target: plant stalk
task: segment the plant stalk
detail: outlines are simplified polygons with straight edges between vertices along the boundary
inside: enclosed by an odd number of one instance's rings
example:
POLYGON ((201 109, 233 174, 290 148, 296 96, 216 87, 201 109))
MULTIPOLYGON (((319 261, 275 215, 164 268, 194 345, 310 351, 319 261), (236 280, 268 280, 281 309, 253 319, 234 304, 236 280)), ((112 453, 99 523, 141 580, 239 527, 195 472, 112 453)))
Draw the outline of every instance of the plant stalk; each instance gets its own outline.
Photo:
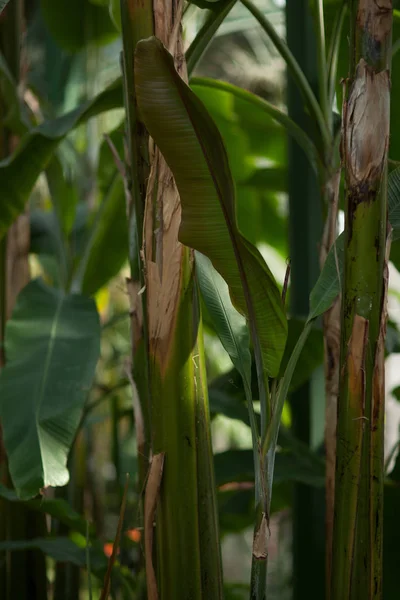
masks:
POLYGON ((387 234, 387 162, 390 114, 390 73, 392 26, 392 2, 388 0, 378 3, 373 0, 354 0, 350 5, 350 74, 343 109, 342 159, 344 164, 346 181, 345 220, 345 257, 342 305, 341 364, 338 410, 334 529, 331 592, 331 599, 382 599, 383 479, 384 475, 384 344, 386 329, 386 298, 388 274, 387 256, 389 244, 387 234))
POLYGON ((126 176, 130 275, 128 290, 130 300, 132 376, 137 392, 141 413, 143 429, 138 455, 139 473, 138 488, 143 491, 146 478, 150 453, 150 389, 148 356, 147 303, 147 293, 143 265, 140 254, 143 244, 143 230, 147 185, 150 171, 149 138, 147 131, 138 114, 134 82, 134 53, 137 42, 152 35, 154 31, 153 0, 120 0, 123 44, 122 64, 126 120, 126 142, 127 146, 126 161, 127 165, 126 176))
MULTIPOLYGON (((319 276, 318 249, 322 235, 322 216, 321 181, 326 175, 322 174, 318 177, 296 142, 288 138, 288 153, 289 235, 291 267, 290 307, 292 316, 305 317, 309 310, 309 294, 319 276)), ((321 492, 299 482, 293 490, 293 600, 302 599, 310 595, 316 598, 323 598, 325 585, 324 572, 324 542, 319 532, 323 529, 323 516, 316 510, 322 503, 321 492)), ((286 0, 287 40, 290 51, 295 57, 309 88, 314 96, 319 90, 319 79, 316 37, 314 32, 312 16, 308 0, 286 0)), ((316 436, 312 421, 312 413, 320 402, 321 394, 311 379, 290 396, 293 433, 304 443, 311 445, 316 436)), ((288 63, 288 115, 315 143, 319 135, 313 123, 313 114, 306 110, 296 77, 288 63)), ((324 154, 330 143, 319 144, 324 154)))

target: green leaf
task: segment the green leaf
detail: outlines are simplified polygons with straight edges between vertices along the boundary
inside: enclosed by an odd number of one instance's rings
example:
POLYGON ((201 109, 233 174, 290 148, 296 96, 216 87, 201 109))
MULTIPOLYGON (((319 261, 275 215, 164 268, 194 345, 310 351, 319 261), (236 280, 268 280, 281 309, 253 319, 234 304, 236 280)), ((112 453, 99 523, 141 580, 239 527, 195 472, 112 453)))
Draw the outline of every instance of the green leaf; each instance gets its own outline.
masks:
POLYGON ((258 368, 259 377, 264 379, 267 373, 274 377, 278 372, 284 349, 287 331, 287 324, 278 288, 272 274, 258 251, 239 233, 235 211, 235 193, 226 153, 220 134, 201 102, 176 73, 172 58, 157 39, 151 38, 138 43, 135 55, 136 90, 139 108, 144 122, 168 163, 174 175, 180 194, 182 206, 182 220, 179 236, 180 241, 207 256, 228 284, 234 305, 249 320, 258 368))
MULTIPOLYGON (((95 293, 120 271, 128 256, 128 229, 126 213, 126 200, 123 180, 115 165, 115 161, 107 141, 104 141, 100 148, 97 179, 101 204, 94 219, 83 255, 82 262, 78 269, 78 290, 80 286, 79 277, 83 277, 81 284, 83 293, 90 295, 95 293), (103 260, 106 255, 107 260, 103 260)), ((109 135, 111 141, 121 157, 123 150, 123 133, 118 129, 109 135)))
POLYGON ((305 132, 283 112, 270 103, 256 95, 243 89, 226 82, 205 78, 195 78, 190 81, 193 86, 207 87, 215 91, 229 92, 243 104, 242 110, 251 115, 253 111, 261 112, 264 118, 264 127, 268 124, 271 119, 285 128, 288 134, 294 138, 302 148, 317 173, 323 169, 317 148, 305 132))
POLYGON ((65 235, 69 235, 75 221, 76 209, 79 199, 78 189, 71 177, 65 172, 62 163, 57 155, 53 157, 46 170, 46 176, 51 196, 53 206, 59 219, 60 227, 65 235))
MULTIPOLYGON (((30 540, 24 540, 0 542, 0 551, 21 551, 31 549, 38 549, 58 562, 68 562, 80 567, 86 567, 86 549, 84 545, 79 545, 71 539, 67 537, 55 537, 51 538, 37 538, 30 540)), ((102 551, 100 545, 97 543, 95 547, 91 546, 90 551, 90 562, 93 573, 103 574, 107 568, 108 560, 102 551)))
POLYGON ((46 121, 26 134, 13 155, 0 162, 0 188, 2 192, 0 203, 0 238, 4 235, 8 228, 19 214, 23 211, 38 177, 50 162, 57 146, 64 137, 74 128, 101 113, 122 106, 122 90, 121 79, 112 84, 95 98, 73 111, 51 121, 46 121))
POLYGON ((251 375, 251 357, 249 347, 249 336, 245 318, 233 307, 229 294, 229 290, 225 281, 213 267, 211 261, 201 253, 195 252, 196 266, 196 277, 206 306, 216 332, 224 348, 229 355, 233 364, 250 387, 251 375))
MULTIPOLYGON (((317 367, 323 363, 324 352, 323 341, 323 334, 321 329, 313 327, 310 332, 295 367, 291 380, 289 390, 291 392, 298 388, 306 382, 317 367)), ((284 355, 282 360, 280 372, 280 377, 283 377, 288 365, 291 356, 300 337, 305 325, 305 320, 291 318, 288 322, 288 337, 284 355)))
POLYGON ((19 97, 16 84, 5 60, 3 55, 0 52, 0 95, 2 100, 4 115, 2 118, 2 123, 15 134, 21 135, 25 134, 29 124, 26 114, 24 114, 24 110, 19 97))
POLYGON ((329 309, 333 302, 340 292, 343 275, 344 247, 344 234, 341 234, 331 248, 326 259, 324 266, 318 279, 310 295, 310 311, 308 317, 309 322, 321 315, 329 309))
MULTIPOLYGON (((87 521, 78 513, 72 509, 68 502, 60 498, 48 498, 44 497, 26 501, 24 501, 24 505, 33 510, 47 514, 61 522, 71 529, 77 531, 83 535, 86 533, 87 525, 87 521)), ((22 502, 18 497, 15 491, 0 484, 0 497, 12 502, 22 502)))
POLYGON ((83 406, 92 380, 99 355, 100 327, 96 306, 92 300, 76 295, 67 295, 48 287, 38 279, 28 284, 20 294, 11 319, 7 322, 5 344, 7 363, 0 375, 0 414, 2 423, 4 442, 8 457, 11 476, 18 495, 23 499, 35 497, 44 486, 64 486, 68 481, 67 458, 82 415, 83 406))
POLYGON ((67 50, 75 52, 81 50, 89 43, 102 44, 108 43, 116 37, 117 32, 113 23, 110 17, 109 11, 107 6, 100 6, 87 0, 58 0, 55 2, 52 0, 41 0, 41 12, 48 28, 58 44, 67 50))

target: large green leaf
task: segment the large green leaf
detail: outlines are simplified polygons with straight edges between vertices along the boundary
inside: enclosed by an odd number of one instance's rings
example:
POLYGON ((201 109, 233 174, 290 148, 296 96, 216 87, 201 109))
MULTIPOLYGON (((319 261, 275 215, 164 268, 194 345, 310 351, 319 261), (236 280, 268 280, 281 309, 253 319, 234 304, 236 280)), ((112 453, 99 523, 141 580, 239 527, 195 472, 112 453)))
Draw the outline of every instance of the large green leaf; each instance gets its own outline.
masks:
POLYGON ((219 132, 201 102, 176 73, 172 57, 155 37, 139 42, 135 55, 136 92, 141 115, 150 133, 159 147, 174 174, 181 198, 182 208, 182 220, 179 237, 183 243, 196 249, 209 258, 228 284, 234 304, 249 319, 259 374, 275 376, 278 372, 284 349, 287 331, 287 324, 279 291, 272 274, 258 251, 239 232, 236 220, 235 205, 235 192, 225 149, 219 132))
POLYGON ((89 43, 103 44, 111 41, 117 34, 116 29, 110 17, 108 6, 100 6, 93 3, 88 0, 55 0, 41 0, 41 12, 48 27, 51 33, 59 45, 70 51, 79 51, 89 43))
POLYGON ((16 306, 6 328, 5 347, 7 363, 0 376, 0 414, 11 476, 18 495, 25 500, 36 496, 44 486, 63 486, 68 482, 67 457, 81 418, 83 405, 90 387, 99 355, 100 337, 100 324, 94 301, 78 295, 66 295, 48 287, 38 279, 28 284, 18 297, 16 306))
MULTIPOLYGON (((33 510, 47 514, 61 522, 71 529, 85 535, 87 531, 87 522, 80 514, 73 510, 68 502, 61 498, 37 498, 23 502, 23 505, 33 510)), ((0 483, 0 497, 11 502, 17 502, 21 504, 21 501, 18 497, 15 491, 6 487, 0 483)), ((95 528, 91 527, 93 533, 95 528)))
POLYGON ((50 121, 46 121, 26 134, 22 139, 17 149, 13 155, 0 162, 0 187, 1 191, 0 208, 0 238, 4 235, 8 228, 19 214, 23 211, 32 189, 40 173, 46 168, 53 156, 55 150, 60 141, 74 128, 102 112, 120 107, 122 103, 122 88, 121 81, 117 80, 95 98, 73 111, 61 117, 50 121))

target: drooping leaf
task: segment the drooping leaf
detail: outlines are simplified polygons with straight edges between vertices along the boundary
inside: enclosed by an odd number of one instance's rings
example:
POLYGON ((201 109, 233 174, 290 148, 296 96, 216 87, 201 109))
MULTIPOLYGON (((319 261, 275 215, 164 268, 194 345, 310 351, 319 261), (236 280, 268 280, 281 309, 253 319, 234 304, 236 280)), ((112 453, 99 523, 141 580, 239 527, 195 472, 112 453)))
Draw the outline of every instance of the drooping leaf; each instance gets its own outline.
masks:
POLYGON ((0 202, 0 239, 14 220, 24 209, 32 189, 39 175, 48 165, 59 142, 74 128, 100 113, 122 106, 122 88, 121 81, 117 80, 95 98, 73 111, 59 118, 45 122, 28 132, 22 139, 14 154, 0 162, 0 187, 2 191, 0 202))
POLYGON ((5 347, 7 364, 0 374, 0 414, 11 476, 19 497, 26 499, 36 496, 44 486, 63 486, 68 482, 67 457, 81 418, 83 405, 93 378, 99 354, 100 336, 99 318, 93 301, 78 295, 67 295, 48 287, 39 280, 34 280, 25 287, 18 297, 17 304, 6 328, 5 347))
POLYGON ((136 91, 140 112, 148 129, 167 161, 174 175, 180 194, 182 206, 182 221, 179 236, 181 242, 196 249, 209 258, 228 284, 234 305, 249 318, 257 361, 262 363, 262 370, 272 376, 277 374, 285 345, 287 324, 278 288, 272 275, 257 249, 250 244, 239 232, 235 212, 235 193, 226 153, 220 134, 201 102, 176 73, 172 57, 155 37, 139 42, 135 55, 136 91))

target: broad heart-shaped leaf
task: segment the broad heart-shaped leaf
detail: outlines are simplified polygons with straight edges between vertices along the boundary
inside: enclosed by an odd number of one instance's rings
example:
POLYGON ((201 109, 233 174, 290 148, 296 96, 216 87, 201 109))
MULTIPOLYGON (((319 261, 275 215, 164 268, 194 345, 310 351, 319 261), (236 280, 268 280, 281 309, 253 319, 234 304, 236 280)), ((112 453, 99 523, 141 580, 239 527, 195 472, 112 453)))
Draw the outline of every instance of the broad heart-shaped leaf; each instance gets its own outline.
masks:
POLYGON ((39 175, 48 165, 59 142, 74 128, 102 112, 122 106, 122 80, 117 80, 95 98, 73 111, 51 121, 46 121, 26 134, 22 139, 14 154, 0 162, 0 187, 1 191, 0 206, 0 238, 4 235, 8 228, 19 214, 23 211, 32 189, 39 175))
POLYGON ((8 457, 11 476, 18 495, 23 499, 28 499, 37 495, 41 488, 48 486, 62 486, 68 482, 67 457, 81 418, 83 406, 92 381, 100 350, 100 327, 98 315, 94 301, 79 295, 66 295, 45 285, 41 280, 34 280, 28 284, 20 294, 12 316, 6 325, 5 347, 7 363, 0 376, 0 416, 2 424, 4 443, 8 457))
POLYGON ((259 378, 277 375, 285 345, 287 330, 287 323, 279 291, 274 278, 257 249, 240 234, 236 221, 235 192, 225 148, 218 130, 201 102, 177 74, 171 56, 156 37, 139 42, 135 54, 135 83, 139 109, 148 130, 163 154, 173 173, 180 193, 182 208, 182 220, 179 235, 180 241, 207 256, 228 284, 232 300, 236 308, 248 318, 257 362, 259 378))

